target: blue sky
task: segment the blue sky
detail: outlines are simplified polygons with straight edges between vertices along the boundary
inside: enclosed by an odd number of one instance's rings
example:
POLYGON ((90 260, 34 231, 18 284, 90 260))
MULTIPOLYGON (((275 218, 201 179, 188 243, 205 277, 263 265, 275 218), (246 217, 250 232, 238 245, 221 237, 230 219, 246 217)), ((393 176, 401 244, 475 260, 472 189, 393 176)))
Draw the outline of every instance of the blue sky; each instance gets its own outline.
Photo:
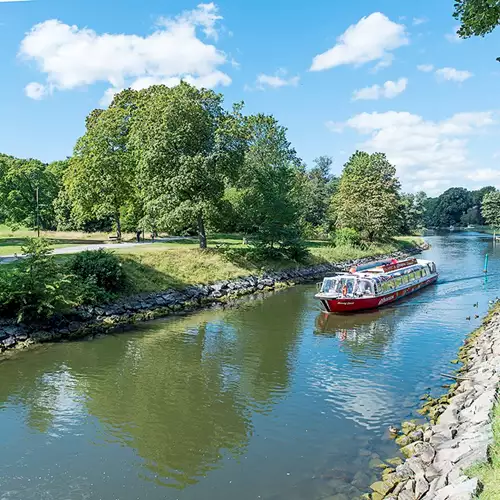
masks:
POLYGON ((424 0, 417 2, 377 0, 294 2, 256 0, 249 2, 222 0, 212 3, 148 0, 120 3, 110 0, 71 2, 45 0, 21 1, 0 1, 0 36, 1 98, 0 151, 22 157, 36 157, 48 162, 70 155, 75 141, 83 133, 85 117, 93 108, 103 106, 115 92, 128 85, 137 88, 160 82, 172 85, 180 78, 224 92, 227 104, 244 99, 247 112, 273 113, 289 130, 289 137, 301 158, 309 165, 316 156, 327 154, 334 158, 334 171, 339 173, 348 156, 357 148, 385 152, 396 165, 406 191, 423 189, 433 195, 455 184, 471 188, 489 184, 500 186, 497 94, 500 66, 494 59, 500 55, 499 30, 486 37, 459 41, 454 34, 457 24, 452 16, 453 0, 424 0))

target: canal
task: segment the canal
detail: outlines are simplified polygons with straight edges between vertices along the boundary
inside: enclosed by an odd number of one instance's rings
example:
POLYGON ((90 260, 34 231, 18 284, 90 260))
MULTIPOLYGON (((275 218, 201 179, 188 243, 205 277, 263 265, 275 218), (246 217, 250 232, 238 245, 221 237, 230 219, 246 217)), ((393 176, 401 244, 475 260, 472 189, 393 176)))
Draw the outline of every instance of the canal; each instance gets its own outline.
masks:
POLYGON ((442 385, 450 382, 441 375, 456 367, 450 363, 467 334, 478 325, 488 308, 488 301, 500 294, 500 248, 493 248, 490 236, 474 233, 455 233, 427 238, 433 247, 422 255, 436 261, 440 275, 439 283, 400 303, 374 312, 352 316, 325 316, 314 298, 315 286, 299 286, 269 296, 244 300, 237 309, 203 311, 194 315, 145 324, 131 332, 83 342, 48 345, 0 363, 0 498, 4 500, 148 499, 281 500, 351 499, 362 493, 376 477, 378 460, 397 455, 397 447, 388 437, 387 426, 415 416, 422 393, 442 394, 442 385), (488 277, 482 273, 485 252, 490 254, 488 277))

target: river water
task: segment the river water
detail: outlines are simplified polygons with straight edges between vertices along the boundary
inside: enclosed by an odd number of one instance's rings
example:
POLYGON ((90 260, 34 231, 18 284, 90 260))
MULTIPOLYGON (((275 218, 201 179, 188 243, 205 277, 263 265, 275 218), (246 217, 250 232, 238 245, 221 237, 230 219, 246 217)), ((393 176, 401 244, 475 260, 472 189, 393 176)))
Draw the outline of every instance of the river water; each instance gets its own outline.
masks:
POLYGON ((387 426, 415 416, 422 393, 440 394, 448 380, 441 375, 456 367, 449 363, 466 336, 488 310, 488 301, 500 294, 500 247, 492 247, 491 237, 471 232, 427 237, 433 247, 422 256, 436 261, 441 280, 407 300, 374 312, 349 316, 326 316, 314 299, 315 286, 300 286, 265 297, 246 300, 237 308, 207 311, 143 325, 128 333, 87 341, 44 346, 0 363, 0 500, 140 499, 287 500, 351 499, 362 493, 376 477, 378 461, 398 454, 397 446, 388 437, 387 426), (490 254, 488 277, 482 274, 485 252, 490 254))

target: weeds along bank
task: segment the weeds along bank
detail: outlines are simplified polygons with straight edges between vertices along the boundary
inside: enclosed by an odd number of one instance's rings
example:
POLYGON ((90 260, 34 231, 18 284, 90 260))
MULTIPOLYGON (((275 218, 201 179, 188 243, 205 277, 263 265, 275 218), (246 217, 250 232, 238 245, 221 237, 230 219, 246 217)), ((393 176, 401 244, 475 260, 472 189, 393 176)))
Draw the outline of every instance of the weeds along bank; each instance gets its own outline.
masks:
MULTIPOLYGON (((93 256, 83 253, 71 259, 68 266, 79 278, 75 284, 75 277, 69 282, 86 302, 74 305, 54 314, 46 303, 41 287, 37 285, 38 296, 30 296, 38 302, 26 308, 20 302, 26 295, 14 294, 9 300, 10 312, 0 320, 0 347, 2 351, 26 347, 35 343, 80 338, 122 329, 134 323, 181 313, 185 313, 216 304, 227 304, 242 296, 277 289, 299 283, 321 278, 328 273, 345 270, 353 265, 369 261, 376 257, 398 257, 419 252, 422 248, 415 247, 405 252, 398 250, 390 253, 329 263, 316 257, 304 265, 278 269, 284 262, 275 262, 273 268, 266 270, 250 268, 248 262, 230 263, 211 253, 196 253, 201 260, 189 259, 189 270, 175 256, 167 264, 145 265, 136 259, 118 260, 118 268, 114 265, 108 254, 92 252, 93 256), (128 274, 142 293, 113 294, 104 290, 115 285, 128 274), (47 314, 42 318, 34 319, 34 314, 38 309, 47 314), (206 280, 189 280, 190 276, 202 277, 206 280), (177 265, 176 274, 167 270, 177 265), (115 300, 99 302, 100 297, 115 300), (91 273, 91 279, 84 280, 84 275, 91 273), (94 263, 94 256, 102 256, 94 263), (224 279, 210 279, 213 275, 224 279)), ((25 293, 26 281, 32 286, 30 271, 33 264, 26 259, 19 264, 22 274, 15 277, 21 281, 20 287, 25 293)), ((56 287, 52 281, 53 293, 68 301, 67 283, 58 283, 56 287)), ((59 275, 58 280, 66 280, 64 276, 59 275)), ((150 255, 149 259, 159 258, 150 255)))
POLYGON ((500 408, 493 409, 498 396, 498 386, 500 379, 500 306, 496 305, 485 320, 482 326, 467 338, 460 350, 458 359, 451 363, 464 363, 452 378, 456 381, 450 384, 448 393, 437 399, 428 398, 419 412, 429 418, 428 423, 404 422, 396 439, 406 460, 398 465, 398 458, 387 460, 382 479, 371 486, 372 492, 366 496, 371 499, 414 500, 467 500, 477 498, 487 500, 500 499, 500 408))

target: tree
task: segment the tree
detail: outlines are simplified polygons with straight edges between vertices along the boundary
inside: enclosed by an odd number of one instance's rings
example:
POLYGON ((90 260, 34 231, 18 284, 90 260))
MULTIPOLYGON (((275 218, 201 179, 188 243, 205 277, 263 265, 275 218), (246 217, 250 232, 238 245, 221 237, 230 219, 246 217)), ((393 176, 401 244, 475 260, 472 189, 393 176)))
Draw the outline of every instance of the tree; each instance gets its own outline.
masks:
POLYGON ((485 195, 483 199, 482 206, 482 215, 485 220, 487 224, 495 228, 500 228, 500 191, 496 191, 494 192, 490 192, 485 195))
POLYGON ((473 206, 466 211, 461 217, 460 222, 463 226, 478 225, 483 225, 484 220, 481 215, 480 208, 477 206, 473 206))
POLYGON ((154 86, 140 92, 140 102, 138 110, 132 121, 131 140, 139 171, 138 179, 147 219, 166 230, 177 230, 188 223, 197 225, 201 249, 207 246, 205 225, 206 215, 221 203, 227 181, 235 176, 243 163, 245 140, 239 105, 230 114, 222 108, 222 96, 210 90, 196 88, 183 82, 176 87, 154 86))
POLYGON ((59 188, 57 177, 46 164, 34 159, 24 160, 5 155, 0 155, 0 212, 4 221, 9 224, 26 226, 30 228, 55 229, 55 218, 53 202, 57 196, 59 188))
POLYGON ((419 229, 425 226, 425 206, 427 195, 423 192, 419 192, 415 194, 401 194, 401 208, 400 212, 401 224, 400 232, 403 234, 410 234, 419 229))
POLYGON ((299 198, 301 193, 298 182, 301 163, 286 136, 286 128, 280 125, 273 116, 259 114, 247 118, 246 123, 249 134, 249 146, 238 184, 240 190, 238 204, 246 213, 247 231, 254 236, 254 242, 270 256, 277 256, 277 253, 284 253, 287 257, 298 258, 301 252, 299 218, 299 198))
POLYGON ((454 187, 447 190, 439 196, 434 212, 434 221, 436 226, 443 227, 459 224, 462 216, 468 209, 472 207, 474 202, 471 194, 467 189, 459 187, 454 187))
POLYGON ((87 128, 85 134, 77 142, 73 156, 69 162, 69 166, 64 178, 64 182, 71 205, 72 215, 80 225, 90 220, 113 217, 116 225, 117 237, 121 238, 121 209, 130 198, 134 188, 135 174, 132 156, 128 150, 129 110, 113 104, 106 110, 94 110, 87 119, 87 128))
POLYGON ((338 183, 338 179, 332 175, 330 171, 333 161, 331 157, 327 156, 320 156, 314 160, 315 165, 310 171, 305 173, 303 200, 304 204, 303 213, 305 223, 315 228, 328 227, 328 220, 327 216, 332 196, 336 189, 338 183))
MULTIPOLYGON (((500 0, 455 0, 455 10, 453 15, 461 24, 457 33, 462 38, 468 38, 474 36, 484 36, 490 33, 497 27, 500 22, 500 0)), ((499 57, 496 61, 500 61, 499 57)))
POLYGON ((357 151, 345 165, 340 180, 338 190, 333 199, 337 228, 351 228, 366 236, 371 241, 391 236, 397 233, 399 225, 398 211, 400 207, 399 182, 396 176, 396 168, 388 162, 384 154, 380 153, 369 154, 365 152, 357 151))

